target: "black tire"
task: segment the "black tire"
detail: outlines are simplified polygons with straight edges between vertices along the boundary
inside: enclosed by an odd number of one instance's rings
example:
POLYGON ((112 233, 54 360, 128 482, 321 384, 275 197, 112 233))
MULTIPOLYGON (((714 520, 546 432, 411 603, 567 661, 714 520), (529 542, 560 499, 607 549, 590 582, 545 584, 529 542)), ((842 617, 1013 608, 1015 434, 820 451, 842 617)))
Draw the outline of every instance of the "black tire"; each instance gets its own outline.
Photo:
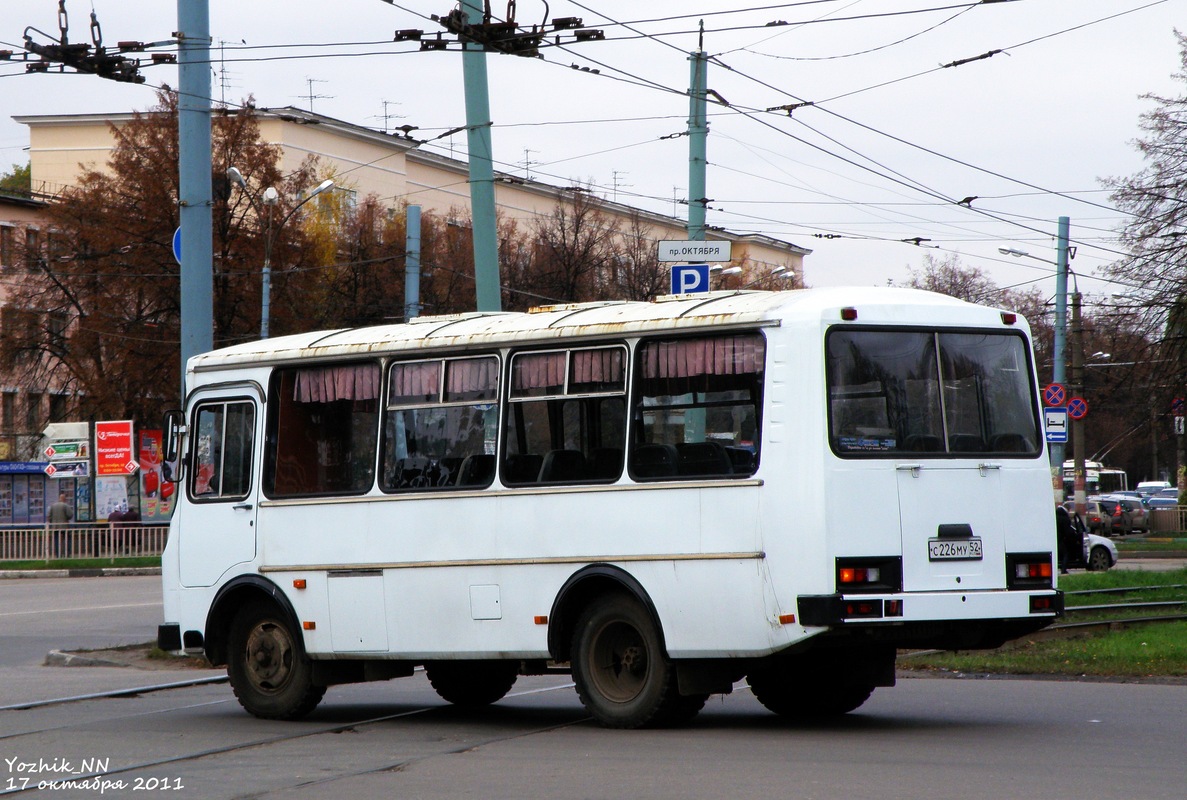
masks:
POLYGON ((441 698, 457 706, 471 708, 489 705, 503 698, 516 682, 519 671, 519 661, 450 661, 430 662, 425 665, 426 674, 434 689, 441 698))
POLYGON ((1088 571, 1107 571, 1113 564, 1111 555, 1105 546, 1097 545, 1090 549, 1087 565, 1088 571))
POLYGON ((326 687, 312 684, 312 664, 305 654, 301 637, 294 632, 291 620, 273 603, 258 601, 245 605, 235 616, 229 631, 228 674, 231 685, 240 704, 250 713, 260 718, 293 720, 306 716, 317 706, 326 691, 326 687))
POLYGON ((587 607, 581 615, 574 631, 571 650, 571 671, 580 700, 597 722, 609 728, 632 728, 681 724, 692 719, 704 705, 707 695, 681 696, 677 690, 675 670, 665 655, 657 627, 650 614, 635 600, 624 595, 615 594, 598 598, 587 607))
POLYGON ((747 675, 747 681, 754 695, 764 707, 777 714, 791 718, 805 719, 838 716, 854 711, 869 698, 876 686, 870 680, 847 675, 840 669, 826 671, 788 662, 757 669, 747 675))

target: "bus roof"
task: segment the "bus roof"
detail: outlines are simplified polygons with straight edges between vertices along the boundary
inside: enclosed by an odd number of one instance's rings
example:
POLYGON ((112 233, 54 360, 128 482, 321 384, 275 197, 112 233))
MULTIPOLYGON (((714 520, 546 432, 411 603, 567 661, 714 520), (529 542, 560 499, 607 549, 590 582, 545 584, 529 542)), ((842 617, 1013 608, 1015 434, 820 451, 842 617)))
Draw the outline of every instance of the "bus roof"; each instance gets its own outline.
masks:
MULTIPOLYGON (((817 289, 774 291, 720 291, 703 294, 664 296, 650 302, 613 301, 545 306, 526 312, 473 312, 451 315, 417 317, 408 323, 310 332, 248 342, 194 356, 189 363, 190 371, 206 371, 228 367, 318 358, 335 359, 384 352, 412 352, 467 347, 547 342, 556 340, 613 335, 636 335, 658 331, 708 329, 779 324, 785 320, 824 323, 841 322, 841 308, 858 309, 857 323, 902 324, 1003 325, 1000 311, 932 292, 894 287, 832 287, 817 289)), ((1028 329, 1023 319, 1018 317, 1017 328, 1028 329)))

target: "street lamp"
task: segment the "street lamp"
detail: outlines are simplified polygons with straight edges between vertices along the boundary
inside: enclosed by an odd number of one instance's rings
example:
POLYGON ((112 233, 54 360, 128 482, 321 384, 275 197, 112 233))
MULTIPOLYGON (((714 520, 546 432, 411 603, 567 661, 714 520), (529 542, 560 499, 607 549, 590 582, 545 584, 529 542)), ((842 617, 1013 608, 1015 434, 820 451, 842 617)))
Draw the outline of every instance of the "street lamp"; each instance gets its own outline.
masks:
POLYGON ((794 283, 795 272, 788 267, 780 266, 773 269, 765 275, 755 279, 737 289, 743 290, 769 279, 776 278, 782 280, 792 280, 794 283))
POLYGON ((710 267, 711 277, 715 276, 718 280, 718 288, 722 288, 722 282, 726 276, 736 275, 742 273, 742 268, 739 266, 724 267, 720 265, 714 265, 710 267))
POLYGON ((284 216, 278 225, 273 226, 273 209, 279 204, 279 191, 273 187, 267 187, 259 196, 259 200, 249 191, 245 178, 236 167, 232 166, 226 170, 227 178, 241 189, 255 210, 258 216, 261 215, 260 202, 267 207, 265 238, 265 251, 261 277, 262 288, 260 338, 265 339, 269 337, 271 280, 271 255, 274 238, 298 209, 318 195, 333 187, 334 183, 333 179, 326 179, 313 189, 284 216))

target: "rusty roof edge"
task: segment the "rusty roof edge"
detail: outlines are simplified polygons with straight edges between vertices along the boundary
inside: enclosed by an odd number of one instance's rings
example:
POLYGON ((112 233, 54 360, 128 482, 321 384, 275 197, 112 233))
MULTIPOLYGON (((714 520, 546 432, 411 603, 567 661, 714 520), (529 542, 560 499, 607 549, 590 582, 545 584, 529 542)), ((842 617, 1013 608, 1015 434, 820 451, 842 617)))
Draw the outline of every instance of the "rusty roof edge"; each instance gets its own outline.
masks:
POLYGON ((288 363, 303 359, 314 359, 324 362, 356 359, 364 355, 394 355, 453 349, 461 347, 486 348, 530 346, 552 343, 562 339, 578 340, 611 336, 639 336, 661 331, 676 331, 683 333, 700 330, 722 331, 734 328, 779 327, 782 321, 758 311, 712 315, 682 316, 662 321, 651 319, 569 325, 562 327, 550 326, 529 331, 467 334, 374 341, 363 343, 324 343, 327 337, 321 337, 303 346, 271 353, 241 352, 210 359, 207 352, 192 364, 195 372, 209 372, 227 368, 264 367, 288 363))

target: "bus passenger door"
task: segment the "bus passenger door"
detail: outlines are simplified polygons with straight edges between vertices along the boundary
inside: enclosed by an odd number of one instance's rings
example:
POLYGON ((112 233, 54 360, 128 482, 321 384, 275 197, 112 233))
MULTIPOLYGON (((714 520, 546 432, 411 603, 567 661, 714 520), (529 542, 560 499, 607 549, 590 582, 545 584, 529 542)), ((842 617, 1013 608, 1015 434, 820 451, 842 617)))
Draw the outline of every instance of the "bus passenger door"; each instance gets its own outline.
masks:
POLYGON ((258 403, 254 398, 224 393, 214 393, 201 397, 193 407, 189 430, 190 468, 185 482, 187 510, 179 530, 180 577, 183 586, 211 586, 234 565, 254 560, 256 552, 255 522, 259 479, 255 472, 257 440, 258 403))

